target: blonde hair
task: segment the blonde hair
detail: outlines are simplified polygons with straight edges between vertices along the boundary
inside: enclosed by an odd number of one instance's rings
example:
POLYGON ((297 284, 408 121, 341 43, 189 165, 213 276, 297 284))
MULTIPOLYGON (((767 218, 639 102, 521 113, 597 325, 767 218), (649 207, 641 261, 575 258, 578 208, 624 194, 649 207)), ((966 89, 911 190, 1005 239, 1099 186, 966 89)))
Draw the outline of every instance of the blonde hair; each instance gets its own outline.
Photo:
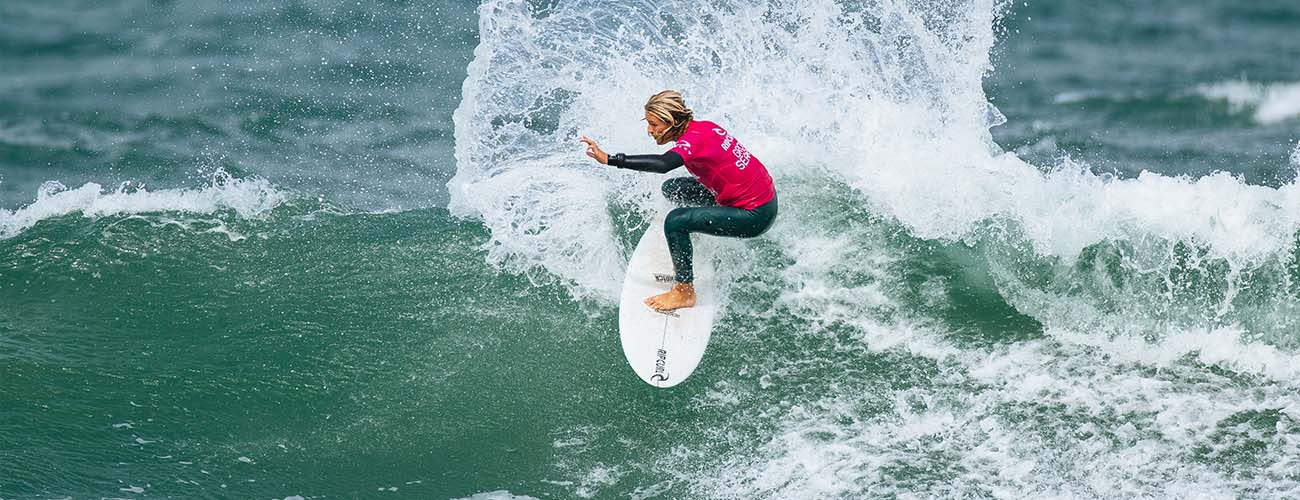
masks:
POLYGON ((693 119, 693 110, 687 107, 681 93, 673 90, 664 90, 650 97, 645 106, 645 112, 655 117, 668 125, 667 129, 655 139, 663 142, 676 141, 684 132, 686 127, 693 119))

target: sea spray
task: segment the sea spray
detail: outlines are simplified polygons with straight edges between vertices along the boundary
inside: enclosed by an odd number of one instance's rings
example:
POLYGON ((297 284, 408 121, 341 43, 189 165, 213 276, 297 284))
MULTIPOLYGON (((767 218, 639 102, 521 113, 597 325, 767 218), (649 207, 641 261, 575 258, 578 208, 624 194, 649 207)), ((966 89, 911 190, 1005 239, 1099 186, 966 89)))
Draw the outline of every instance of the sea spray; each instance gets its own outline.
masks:
POLYGON ((656 178, 602 167, 585 158, 575 144, 579 134, 595 136, 607 150, 633 152, 656 149, 644 135, 640 105, 645 96, 664 88, 682 89, 700 116, 724 122, 772 164, 778 185, 803 175, 848 174, 876 161, 904 169, 906 156, 883 162, 897 147, 914 153, 934 144, 934 136, 961 130, 961 142, 988 156, 990 111, 979 80, 986 70, 995 8, 991 2, 942 4, 937 9, 915 8, 901 1, 846 5, 831 1, 697 4, 692 2, 620 3, 573 1, 538 5, 508 0, 485 2, 480 9, 480 42, 463 88, 463 100, 455 115, 458 171, 449 184, 452 213, 481 219, 494 235, 488 247, 493 261, 517 272, 540 268, 571 284, 575 296, 615 297, 621 277, 621 244, 608 210, 646 214, 653 209, 656 178))

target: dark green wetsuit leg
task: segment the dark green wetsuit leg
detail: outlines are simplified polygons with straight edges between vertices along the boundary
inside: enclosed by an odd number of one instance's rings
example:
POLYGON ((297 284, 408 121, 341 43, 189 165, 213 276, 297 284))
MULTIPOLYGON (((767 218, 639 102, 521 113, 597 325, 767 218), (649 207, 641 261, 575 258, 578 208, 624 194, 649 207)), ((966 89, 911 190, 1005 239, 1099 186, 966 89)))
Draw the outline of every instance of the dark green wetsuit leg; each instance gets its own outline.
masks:
POLYGON ((713 195, 694 178, 681 177, 668 180, 663 185, 665 197, 679 204, 695 204, 708 206, 684 207, 673 209, 665 219, 664 230, 676 272, 675 280, 680 283, 692 283, 694 279, 693 270, 693 249, 689 233, 700 233, 718 236, 749 238, 759 236, 769 228, 775 220, 778 210, 777 200, 775 195, 771 201, 752 210, 717 205, 713 203, 713 195))
POLYGON ((694 177, 676 177, 666 180, 661 186, 664 197, 668 200, 680 206, 711 206, 716 205, 713 194, 694 177))

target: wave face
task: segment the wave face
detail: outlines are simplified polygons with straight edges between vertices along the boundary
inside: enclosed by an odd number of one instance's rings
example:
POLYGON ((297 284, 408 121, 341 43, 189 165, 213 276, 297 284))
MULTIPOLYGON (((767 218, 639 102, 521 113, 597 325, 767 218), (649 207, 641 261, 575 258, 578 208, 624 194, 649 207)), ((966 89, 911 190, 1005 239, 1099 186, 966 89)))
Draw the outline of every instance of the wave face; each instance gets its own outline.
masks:
MULTIPOLYGON (((658 177, 601 168, 584 157, 575 139, 589 134, 610 151, 657 152, 638 122, 644 97, 664 88, 681 89, 699 116, 727 125, 771 167, 782 195, 782 219, 761 241, 708 240, 702 251, 730 270, 732 321, 781 338, 762 342, 738 325, 718 328, 741 339, 718 349, 754 347, 761 353, 730 355, 761 390, 785 380, 820 396, 794 403, 721 384, 698 404, 762 417, 745 418, 665 454, 654 468, 713 496, 792 498, 912 494, 1077 497, 1269 494, 1294 490, 1300 483, 1277 467, 1230 458, 1248 446, 1263 450, 1270 463, 1294 462, 1300 431, 1294 426, 1300 298, 1300 190, 1294 182, 1260 187, 1224 171, 1196 177, 1145 172, 1121 178, 1067 157, 1034 165, 992 143, 988 129, 1005 121, 982 90, 1004 5, 993 1, 764 2, 531 2, 498 0, 480 7, 480 39, 456 114, 457 172, 449 185, 453 214, 480 219, 490 232, 489 260, 501 268, 564 284, 572 295, 609 304, 616 295, 632 236, 657 206, 658 177), (850 377, 884 363, 925 380, 850 377), (1249 392, 1234 386, 1232 380, 1249 380, 1249 392)), ((1246 102, 1259 122, 1290 119, 1288 87, 1278 86, 1244 97, 1209 89, 1197 95, 1246 102)))

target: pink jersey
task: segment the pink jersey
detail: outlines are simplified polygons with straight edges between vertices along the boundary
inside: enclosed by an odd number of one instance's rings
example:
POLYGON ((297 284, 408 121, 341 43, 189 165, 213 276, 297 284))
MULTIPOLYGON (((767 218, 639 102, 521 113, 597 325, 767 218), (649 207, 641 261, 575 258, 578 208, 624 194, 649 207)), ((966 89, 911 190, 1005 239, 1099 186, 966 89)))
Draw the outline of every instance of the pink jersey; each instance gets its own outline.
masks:
POLYGON ((715 201, 720 205, 752 210, 772 200, 775 193, 774 184, 765 166, 724 129, 712 122, 695 120, 690 123, 671 151, 678 153, 684 159, 686 168, 707 188, 715 195, 715 201))

